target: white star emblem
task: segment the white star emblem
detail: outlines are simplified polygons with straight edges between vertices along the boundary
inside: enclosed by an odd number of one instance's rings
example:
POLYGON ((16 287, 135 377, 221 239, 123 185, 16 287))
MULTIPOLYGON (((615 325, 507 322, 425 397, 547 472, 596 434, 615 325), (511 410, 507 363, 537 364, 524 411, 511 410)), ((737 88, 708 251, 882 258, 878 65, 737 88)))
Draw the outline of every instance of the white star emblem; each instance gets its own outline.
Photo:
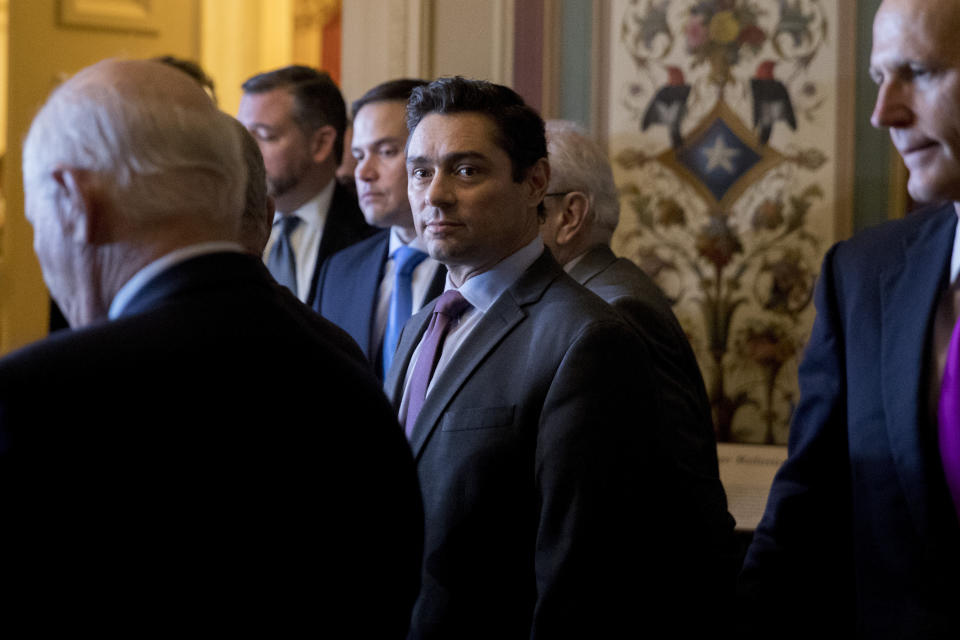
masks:
POLYGON ((704 148, 701 151, 706 159, 706 172, 710 173, 718 169, 722 169, 731 174, 735 172, 735 168, 732 161, 740 154, 740 150, 726 146, 722 135, 718 135, 715 139, 712 147, 704 148))

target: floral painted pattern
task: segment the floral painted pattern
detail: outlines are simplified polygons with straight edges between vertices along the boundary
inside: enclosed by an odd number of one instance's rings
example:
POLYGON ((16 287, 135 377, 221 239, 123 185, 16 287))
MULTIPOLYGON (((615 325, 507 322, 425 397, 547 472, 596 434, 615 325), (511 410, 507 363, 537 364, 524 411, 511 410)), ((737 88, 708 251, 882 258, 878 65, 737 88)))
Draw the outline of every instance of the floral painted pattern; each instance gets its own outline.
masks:
POLYGON ((670 299, 696 350, 709 391, 719 441, 785 444, 791 414, 797 398, 796 367, 812 321, 816 269, 832 236, 822 228, 831 218, 832 138, 818 135, 834 99, 822 72, 824 52, 831 46, 829 27, 833 14, 818 0, 619 0, 619 52, 632 72, 617 75, 616 109, 629 142, 610 141, 623 210, 613 248, 631 258, 658 283, 670 299))

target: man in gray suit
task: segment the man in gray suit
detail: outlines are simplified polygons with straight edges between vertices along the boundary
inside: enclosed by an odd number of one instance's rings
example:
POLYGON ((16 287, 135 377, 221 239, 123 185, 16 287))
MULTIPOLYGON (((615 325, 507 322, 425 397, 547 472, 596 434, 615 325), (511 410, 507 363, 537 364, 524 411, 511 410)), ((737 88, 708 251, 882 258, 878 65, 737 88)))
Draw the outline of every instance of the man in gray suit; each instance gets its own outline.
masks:
POLYGON ((611 305, 647 342, 661 392, 663 412, 670 429, 668 441, 679 464, 677 492, 685 498, 673 502, 677 510, 673 517, 690 522, 677 528, 686 552, 677 561, 675 576, 684 576, 685 591, 700 590, 704 603, 714 604, 713 615, 697 616, 715 630, 718 619, 730 612, 730 603, 721 596, 731 596, 738 566, 733 517, 728 513, 725 493, 719 478, 716 444, 710 404, 696 358, 667 298, 645 272, 627 259, 615 257, 609 245, 619 220, 619 197, 606 153, 577 125, 568 121, 552 120, 546 123, 551 179, 545 202, 546 213, 541 231, 544 242, 569 275, 611 305), (689 581, 690 572, 701 576, 701 580, 689 581))
POLYGON ((666 453, 660 447, 659 396, 643 341, 601 300, 570 279, 542 244, 539 211, 550 177, 542 119, 511 89, 486 82, 445 77, 414 91, 408 106, 408 193, 417 231, 430 255, 448 267, 447 291, 408 321, 385 383, 413 448, 424 501, 426 523, 422 585, 411 623, 410 638, 614 637, 625 630, 658 627, 661 620, 660 588, 665 572, 663 500, 673 479, 661 475, 666 453))

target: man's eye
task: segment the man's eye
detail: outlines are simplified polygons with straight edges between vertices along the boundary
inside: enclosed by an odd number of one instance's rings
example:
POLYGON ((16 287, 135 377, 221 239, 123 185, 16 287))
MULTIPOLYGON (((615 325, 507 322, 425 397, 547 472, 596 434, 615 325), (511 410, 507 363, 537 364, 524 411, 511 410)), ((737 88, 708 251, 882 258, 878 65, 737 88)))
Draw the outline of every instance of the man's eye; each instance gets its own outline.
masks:
POLYGON ((410 173, 411 177, 418 179, 422 179, 429 178, 429 172, 427 169, 419 168, 413 168, 410 173))
POLYGON ((364 156, 363 152, 358 150, 354 150, 352 153, 353 158, 358 161, 362 161, 364 156))
POLYGON ((384 157, 393 157, 397 155, 398 150, 394 147, 382 147, 379 151, 380 155, 384 157))
POLYGON ((477 172, 475 168, 470 166, 462 166, 458 167, 456 173, 461 176, 466 177, 470 177, 475 176, 477 172))

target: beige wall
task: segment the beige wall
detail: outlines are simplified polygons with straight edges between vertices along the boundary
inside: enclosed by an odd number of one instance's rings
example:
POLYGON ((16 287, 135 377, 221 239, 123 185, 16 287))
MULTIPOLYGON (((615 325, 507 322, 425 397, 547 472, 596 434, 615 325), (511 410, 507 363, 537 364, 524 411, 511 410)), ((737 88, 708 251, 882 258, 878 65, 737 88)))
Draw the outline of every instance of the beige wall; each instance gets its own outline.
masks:
POLYGON ((418 77, 430 79, 444 75, 461 75, 486 79, 506 85, 512 85, 514 0, 345 0, 343 6, 343 56, 342 90, 348 103, 378 83, 400 77, 418 77))
POLYGON ((291 64, 293 48, 293 0, 201 0, 201 38, 199 60, 206 71, 215 81, 220 106, 226 113, 236 114, 242 92, 239 86, 248 78, 257 73, 291 64))
MULTIPOLYGON (((32 249, 32 230, 23 215, 23 198, 20 167, 20 147, 34 112, 60 78, 105 57, 146 57, 167 53, 195 59, 199 57, 199 0, 166 0, 149 4, 153 8, 156 33, 123 32, 105 29, 67 27, 58 25, 58 12, 63 3, 52 0, 14 0, 9 7, 9 81, 6 138, 9 144, 4 165, 3 185, 7 196, 5 222, 0 244, 0 352, 4 353, 45 335, 48 318, 47 296, 32 249)), ((88 4, 88 6, 111 6, 109 2, 88 4)))

